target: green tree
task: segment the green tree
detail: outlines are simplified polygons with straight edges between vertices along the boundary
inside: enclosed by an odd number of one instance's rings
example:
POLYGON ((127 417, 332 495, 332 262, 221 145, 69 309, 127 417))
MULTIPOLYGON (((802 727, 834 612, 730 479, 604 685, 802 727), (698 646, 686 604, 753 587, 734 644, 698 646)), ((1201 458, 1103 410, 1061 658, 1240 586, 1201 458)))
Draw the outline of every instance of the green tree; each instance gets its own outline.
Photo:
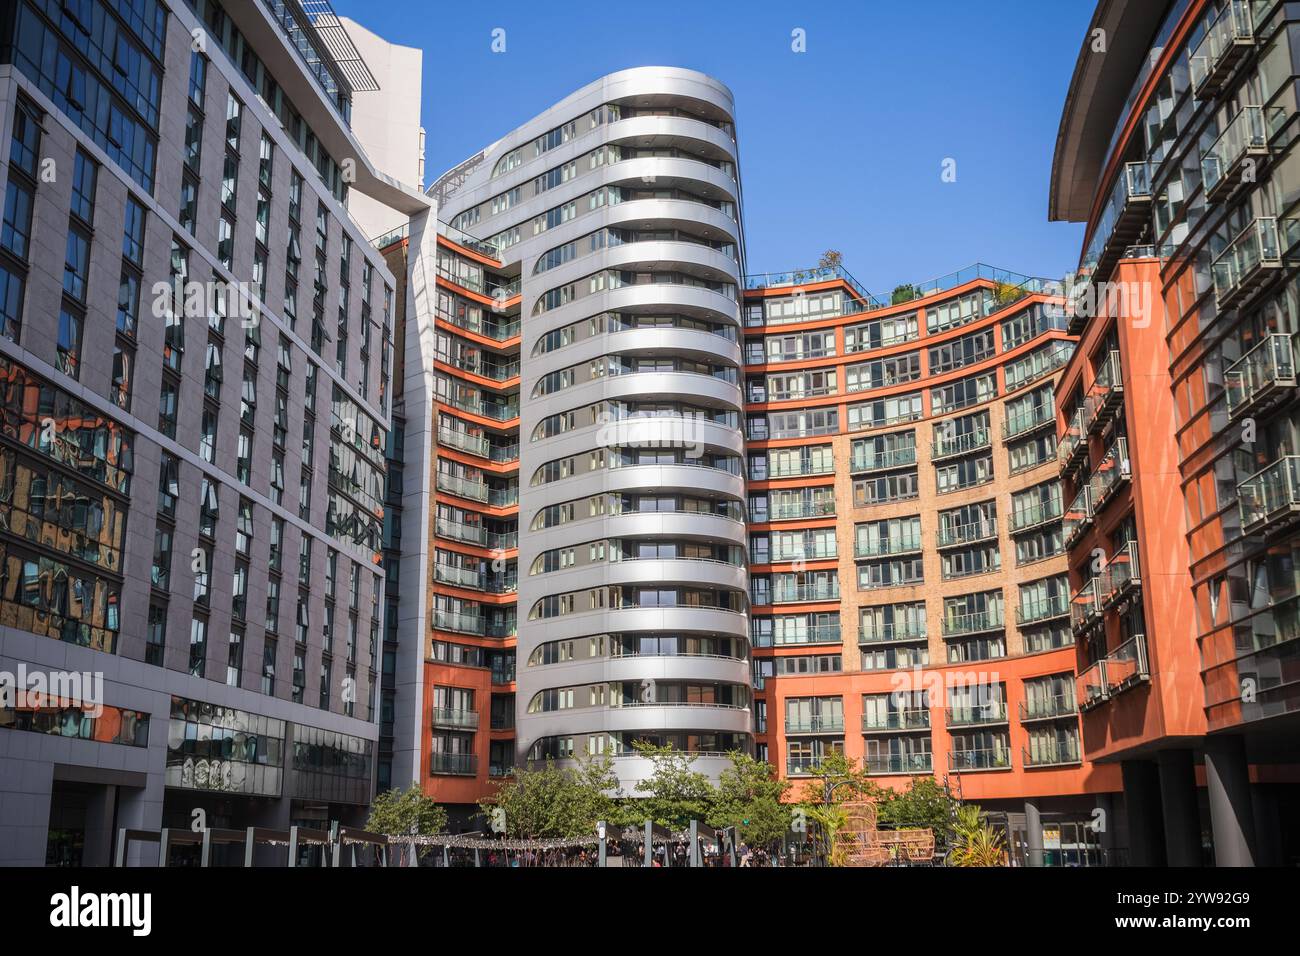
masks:
POLYGON ((912 300, 919 297, 919 293, 915 286, 911 284, 900 284, 893 289, 891 296, 891 304, 901 304, 912 300))
POLYGON ((879 823, 899 828, 929 828, 935 831, 936 836, 946 833, 952 822, 955 811, 956 802, 945 787, 932 777, 913 777, 906 790, 901 792, 888 790, 879 810, 879 823))
POLYGON ((871 799, 880 800, 883 793, 882 788, 859 767, 857 761, 837 751, 826 753, 821 761, 808 770, 810 779, 806 782, 802 802, 808 805, 819 805, 827 802, 840 803, 850 800, 871 799), (830 800, 826 800, 829 792, 830 800))
POLYGON ((694 755, 666 746, 658 746, 645 741, 633 741, 633 748, 637 753, 651 761, 654 769, 650 777, 637 782, 636 790, 647 795, 629 809, 634 814, 638 812, 642 820, 647 818, 660 825, 677 829, 687 828, 691 819, 706 820, 717 801, 717 791, 706 775, 692 769, 695 759, 694 755))
POLYGON ((771 765, 739 752, 731 752, 732 765, 720 773, 716 799, 706 822, 715 829, 735 826, 740 839, 751 846, 770 846, 780 840, 791 826, 791 807, 781 801, 790 786, 789 782, 777 778, 771 765))
POLYGON ((447 812, 425 794, 418 785, 413 784, 405 791, 394 788, 377 795, 372 804, 366 827, 369 831, 391 835, 433 835, 441 833, 447 822, 447 812))
POLYGON ((571 838, 593 834, 599 821, 616 819, 618 784, 608 757, 596 759, 580 759, 573 767, 558 767, 549 759, 541 767, 531 764, 522 769, 517 769, 513 778, 501 782, 494 794, 479 801, 480 808, 490 821, 496 817, 496 811, 504 811, 505 835, 522 839, 571 838))

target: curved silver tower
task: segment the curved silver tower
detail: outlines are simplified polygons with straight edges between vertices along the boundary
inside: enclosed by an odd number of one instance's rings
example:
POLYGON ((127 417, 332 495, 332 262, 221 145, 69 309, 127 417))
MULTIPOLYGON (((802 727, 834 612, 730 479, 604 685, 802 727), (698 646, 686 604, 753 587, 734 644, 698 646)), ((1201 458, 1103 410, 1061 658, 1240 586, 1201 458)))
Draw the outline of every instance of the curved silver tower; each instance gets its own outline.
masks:
POLYGON ((695 768, 716 777, 728 749, 752 749, 742 423, 740 286, 744 253, 733 100, 728 88, 703 74, 677 68, 640 68, 612 74, 587 86, 493 145, 443 196, 442 220, 497 244, 507 265, 518 263, 522 281, 517 727, 520 760, 608 753, 629 793, 649 769, 629 745, 641 738, 701 753, 695 768))

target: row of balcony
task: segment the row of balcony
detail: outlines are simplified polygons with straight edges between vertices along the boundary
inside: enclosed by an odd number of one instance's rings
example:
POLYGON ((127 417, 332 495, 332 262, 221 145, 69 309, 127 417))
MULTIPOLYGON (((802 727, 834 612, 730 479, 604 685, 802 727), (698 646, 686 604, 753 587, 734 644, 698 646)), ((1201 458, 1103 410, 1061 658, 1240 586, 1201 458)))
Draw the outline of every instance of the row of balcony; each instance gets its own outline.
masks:
POLYGON ((1105 282, 1132 242, 1138 238, 1149 221, 1152 199, 1151 169, 1146 162, 1130 162, 1121 169, 1085 250, 1078 276, 1069 292, 1070 302, 1067 330, 1072 335, 1080 334, 1093 314, 1100 284, 1105 282))
POLYGON ((851 467, 852 472, 864 472, 886 470, 910 466, 917 464, 916 445, 910 445, 885 451, 868 453, 865 448, 854 447, 852 454, 851 467))
MULTIPOLYGON (((868 775, 901 775, 928 774, 933 772, 933 754, 928 752, 865 755, 861 764, 868 775)), ((1074 765, 1082 762, 1078 738, 1072 736, 1021 749, 1024 766, 1031 768, 1074 765)), ((1007 770, 1012 768, 1012 752, 1004 747, 983 749, 952 751, 948 753, 948 771, 957 773, 972 771, 1007 770)), ((825 757, 800 755, 787 758, 787 776, 809 775, 823 763, 825 757)))

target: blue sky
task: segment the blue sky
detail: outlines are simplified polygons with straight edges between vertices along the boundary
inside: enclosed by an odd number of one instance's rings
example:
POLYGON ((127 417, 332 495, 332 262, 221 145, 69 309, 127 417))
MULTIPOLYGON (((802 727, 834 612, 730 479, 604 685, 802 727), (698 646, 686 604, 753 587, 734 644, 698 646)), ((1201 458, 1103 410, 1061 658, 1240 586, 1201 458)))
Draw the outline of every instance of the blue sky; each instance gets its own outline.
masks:
POLYGON ((1096 0, 842 0, 834 3, 698 0, 431 3, 426 0, 334 0, 335 8, 391 40, 425 49, 422 99, 430 180, 577 88, 608 72, 639 65, 674 65, 702 70, 728 83, 736 97, 750 271, 774 271, 810 265, 828 248, 839 249, 850 272, 872 292, 886 292, 901 282, 929 279, 978 261, 1029 274, 1059 277, 1077 262, 1082 226, 1047 222, 1047 188, 1061 105, 1096 0), (791 30, 806 30, 806 53, 791 52, 791 30), (491 52, 492 30, 505 29, 506 52, 491 52), (956 182, 942 181, 944 160, 955 160, 956 182))

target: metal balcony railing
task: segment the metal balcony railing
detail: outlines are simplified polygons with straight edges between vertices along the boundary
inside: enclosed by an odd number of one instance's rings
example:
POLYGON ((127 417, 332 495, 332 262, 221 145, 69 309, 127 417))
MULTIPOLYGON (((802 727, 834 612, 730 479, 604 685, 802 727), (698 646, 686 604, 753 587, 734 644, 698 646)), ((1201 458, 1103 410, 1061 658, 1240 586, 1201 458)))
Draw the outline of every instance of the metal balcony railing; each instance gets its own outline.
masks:
POLYGON ((1237 490, 1239 510, 1243 532, 1247 534, 1272 531, 1290 525, 1300 510, 1300 456, 1285 456, 1239 484, 1237 490))
POLYGON ((1128 455, 1126 438, 1119 437, 1103 457, 1089 483, 1089 492, 1094 514, 1099 514, 1105 505, 1121 486, 1131 478, 1131 465, 1128 455))
POLYGON ((1064 544, 1067 550, 1077 542, 1092 524, 1094 515, 1090 486, 1085 484, 1080 489, 1075 498, 1066 509, 1063 520, 1063 534, 1064 544))
POLYGON ((440 490, 459 497, 484 503, 489 500, 489 489, 487 483, 481 480, 454 475, 439 470, 436 475, 436 487, 440 490))
POLYGON ((769 521, 793 520, 827 516, 835 514, 836 509, 834 500, 818 500, 791 502, 783 502, 771 505, 768 517, 769 521))
POLYGON ((1008 748, 991 749, 955 750, 949 752, 948 759, 950 772, 1012 769, 1012 755, 1008 748))
POLYGON ((1090 434, 1102 428, 1123 405, 1123 384, 1120 354, 1118 350, 1110 350, 1100 364, 1084 408, 1085 422, 1085 432, 1090 434))
POLYGON ((933 772, 933 755, 929 753, 898 753, 896 754, 867 754, 864 758, 864 769, 868 775, 896 775, 927 774, 933 772))
POLYGON ((1109 558, 1101 573, 1102 601, 1104 608, 1109 608, 1141 584, 1141 575, 1137 543, 1131 540, 1109 558))
POLYGON ((941 548, 950 547, 996 539, 998 533, 996 516, 982 520, 955 525, 941 525, 937 535, 937 546, 941 548))
POLYGON ((864 733, 895 731, 928 730, 931 726, 929 710, 924 708, 915 708, 900 710, 892 710, 882 713, 862 714, 862 729, 864 733))
POLYGON ((472 754, 438 753, 431 753, 430 774, 441 775, 475 776, 477 772, 477 756, 472 754))
POLYGON ((1081 406, 1071 416, 1058 444, 1058 456, 1060 472, 1065 475, 1086 458, 1088 449, 1087 434, 1084 422, 1084 410, 1081 406))
POLYGON ((1005 620, 1001 610, 994 612, 979 612, 946 616, 943 620, 943 634, 944 638, 965 636, 1005 630, 1005 620))
POLYGON ((842 713, 829 715, 787 715, 785 722, 785 732, 800 734, 841 733, 846 729, 842 713))
POLYGON ((475 524, 468 524, 439 516, 435 521, 436 535, 472 544, 486 545, 488 532, 484 526, 475 524))
POLYGON ((1102 612, 1099 579, 1093 578, 1083 585, 1072 595, 1070 611, 1072 629, 1077 632, 1089 626, 1100 618, 1102 612))
POLYGON ((1008 415, 1003 424, 1002 434, 1004 439, 1012 439, 1029 433, 1039 428, 1045 427, 1055 422, 1056 410, 1055 404, 1051 402, 1040 402, 1023 411, 1008 415))
POLYGON ((1031 695, 1019 704, 1019 718, 1022 723, 1056 719, 1076 715, 1078 711, 1074 694, 1070 693, 1044 697, 1031 695))
POLYGON ((485 635, 485 618, 480 614, 453 611, 442 609, 435 609, 434 616, 434 629, 481 635, 485 635))
POLYGON ((884 624, 860 629, 858 641, 860 645, 924 641, 928 639, 927 627, 924 621, 901 624, 884 624))
POLYGON ((854 448, 852 453, 851 470, 857 472, 884 470, 909 466, 916 464, 916 445, 869 453, 861 446, 854 448))
POLYGON ((1069 612, 1069 600, 1065 595, 1061 594, 1030 602, 1023 603, 1016 609, 1016 619, 1019 626, 1038 624, 1051 620, 1068 616, 1069 612))
POLYGON ((1022 749, 1022 758, 1025 767, 1041 767, 1066 766, 1082 763, 1078 737, 1069 736, 1064 738, 1052 738, 1048 741, 1036 744, 1032 739, 1029 747, 1022 749))
MULTIPOLYGON (((1264 109, 1260 106, 1248 105, 1241 108, 1213 145, 1202 154, 1201 166, 1206 199, 1211 202, 1219 202, 1231 194, 1239 183, 1248 158, 1256 157, 1256 166, 1269 155, 1268 132, 1264 109)), ((1269 116, 1274 124, 1280 125, 1284 111, 1280 107, 1271 110, 1269 116)))
POLYGON ((895 555, 918 552, 923 549, 921 534, 917 533, 907 533, 891 538, 860 539, 855 542, 855 558, 869 558, 895 555))
POLYGON ((1145 638, 1144 634, 1136 634, 1113 651, 1089 666, 1076 677, 1076 695, 1081 710, 1087 711, 1100 705, 1114 696, 1149 678, 1149 671, 1145 638))
POLYGON ((1040 500, 1016 507, 1011 516, 1011 532, 1015 534, 1030 530, 1060 519, 1064 515, 1058 487, 1056 496, 1050 498, 1046 501, 1040 500))
POLYGON ((1276 333, 1268 335, 1225 371, 1224 382, 1228 410, 1231 420, 1252 413, 1261 412, 1284 400, 1295 397, 1297 384, 1295 339, 1293 335, 1276 333))
POLYGON ((991 446, 991 432, 987 429, 980 429, 968 433, 947 438, 936 439, 932 444, 931 460, 935 461, 975 452, 991 446))
POLYGON ((476 435, 443 426, 438 429, 438 439, 441 444, 452 447, 470 454, 486 458, 490 450, 490 443, 486 436, 476 435))
POLYGON ((987 701, 982 704, 974 704, 948 708, 946 712, 946 726, 951 728, 1003 724, 1008 722, 1008 709, 1005 701, 987 701))
POLYGON ((1272 275, 1282 268, 1283 263, 1281 239, 1278 220, 1273 217, 1261 217, 1252 221, 1232 240, 1212 263, 1212 273, 1217 308, 1224 310, 1240 305, 1272 275))
POLYGON ((1247 50, 1255 45, 1253 16, 1250 2, 1246 0, 1230 0, 1213 23, 1189 57, 1190 75, 1192 85, 1198 99, 1207 100, 1219 92, 1247 50))
MULTIPOLYGON (((771 593, 771 602, 775 604, 839 600, 840 596, 838 581, 825 583, 778 585, 773 587, 771 593)), ((763 603, 760 599, 754 603, 763 603)))

